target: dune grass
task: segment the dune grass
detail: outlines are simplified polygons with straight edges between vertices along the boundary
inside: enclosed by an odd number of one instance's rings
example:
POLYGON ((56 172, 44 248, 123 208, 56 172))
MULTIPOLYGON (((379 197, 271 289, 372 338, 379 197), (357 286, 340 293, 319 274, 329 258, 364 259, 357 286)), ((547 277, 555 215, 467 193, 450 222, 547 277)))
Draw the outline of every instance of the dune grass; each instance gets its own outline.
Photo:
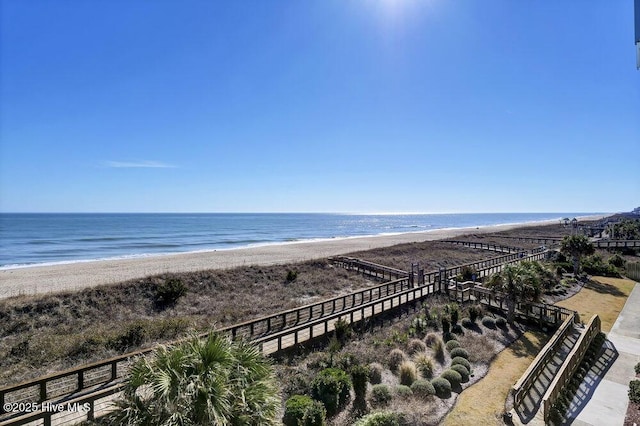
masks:
POLYGON ((557 305, 579 312, 581 321, 586 322, 595 314, 599 314, 602 325, 602 331, 606 332, 610 331, 635 284, 632 280, 626 279, 603 277, 593 277, 591 281, 584 286, 580 292, 565 300, 557 303, 557 305))
POLYGON ((528 331, 497 355, 491 364, 485 377, 461 393, 453 409, 444 420, 443 425, 452 426, 471 424, 486 425, 502 424, 501 416, 505 409, 505 401, 511 388, 526 370, 537 354, 550 337, 544 333, 535 331, 528 331))

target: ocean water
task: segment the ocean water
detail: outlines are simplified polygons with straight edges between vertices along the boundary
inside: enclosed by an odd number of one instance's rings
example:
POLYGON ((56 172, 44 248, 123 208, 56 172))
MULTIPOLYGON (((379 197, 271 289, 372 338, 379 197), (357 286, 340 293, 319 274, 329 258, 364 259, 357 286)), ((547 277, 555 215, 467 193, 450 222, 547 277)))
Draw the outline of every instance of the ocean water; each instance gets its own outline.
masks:
POLYGON ((254 214, 250 213, 186 214, 25 214, 1 213, 0 218, 0 268, 6 269, 31 265, 84 261, 88 260, 145 256, 159 254, 224 249, 298 241, 424 231, 447 228, 455 228, 530 222, 591 215, 600 213, 521 213, 366 215, 334 214, 254 214))

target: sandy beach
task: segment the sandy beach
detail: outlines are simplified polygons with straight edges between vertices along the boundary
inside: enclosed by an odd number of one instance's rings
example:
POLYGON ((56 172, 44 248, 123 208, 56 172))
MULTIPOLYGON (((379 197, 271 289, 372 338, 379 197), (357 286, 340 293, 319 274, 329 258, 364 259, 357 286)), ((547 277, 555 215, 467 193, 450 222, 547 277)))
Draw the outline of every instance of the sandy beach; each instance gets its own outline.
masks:
MULTIPOLYGON (((448 238, 470 233, 484 233, 504 231, 522 227, 556 223, 558 221, 546 221, 529 223, 466 228, 445 229, 414 233, 350 238, 271 245, 227 250, 162 255, 146 257, 111 260, 103 260, 0 270, 0 299, 16 296, 59 292, 106 284, 111 284, 157 274, 173 272, 189 272, 210 269, 230 268, 247 265, 262 265, 298 262, 403 243, 430 241, 448 238)), ((582 219, 593 220, 600 219, 601 215, 582 219)))

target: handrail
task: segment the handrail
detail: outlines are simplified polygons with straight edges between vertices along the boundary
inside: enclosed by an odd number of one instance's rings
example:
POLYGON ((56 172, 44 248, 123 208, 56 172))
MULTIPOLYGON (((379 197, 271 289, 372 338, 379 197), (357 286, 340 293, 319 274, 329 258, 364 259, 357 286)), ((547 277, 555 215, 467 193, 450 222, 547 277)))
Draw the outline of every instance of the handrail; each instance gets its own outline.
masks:
POLYGON ((594 338, 601 331, 601 322, 599 317, 596 313, 591 319, 584 331, 578 339, 574 347, 566 358, 542 399, 544 419, 545 423, 547 423, 551 412, 551 408, 558 398, 562 390, 571 379, 581 362, 587 350, 594 338))
POLYGON ((529 366, 525 372, 512 388, 512 392, 514 399, 514 405, 516 410, 537 378, 544 369, 546 365, 558 346, 572 329, 576 319, 575 315, 567 317, 563 323, 558 329, 529 366))

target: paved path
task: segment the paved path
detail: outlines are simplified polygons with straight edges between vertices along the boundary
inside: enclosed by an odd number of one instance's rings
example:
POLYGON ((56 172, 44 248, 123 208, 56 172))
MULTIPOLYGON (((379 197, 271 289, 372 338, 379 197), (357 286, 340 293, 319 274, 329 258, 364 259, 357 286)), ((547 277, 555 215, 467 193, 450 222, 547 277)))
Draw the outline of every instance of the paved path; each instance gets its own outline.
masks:
POLYGON ((628 383, 635 378, 634 366, 640 361, 640 284, 636 284, 612 328, 608 334, 604 349, 598 361, 589 372, 579 389, 571 404, 568 415, 570 424, 577 426, 622 426, 628 405, 628 383))

